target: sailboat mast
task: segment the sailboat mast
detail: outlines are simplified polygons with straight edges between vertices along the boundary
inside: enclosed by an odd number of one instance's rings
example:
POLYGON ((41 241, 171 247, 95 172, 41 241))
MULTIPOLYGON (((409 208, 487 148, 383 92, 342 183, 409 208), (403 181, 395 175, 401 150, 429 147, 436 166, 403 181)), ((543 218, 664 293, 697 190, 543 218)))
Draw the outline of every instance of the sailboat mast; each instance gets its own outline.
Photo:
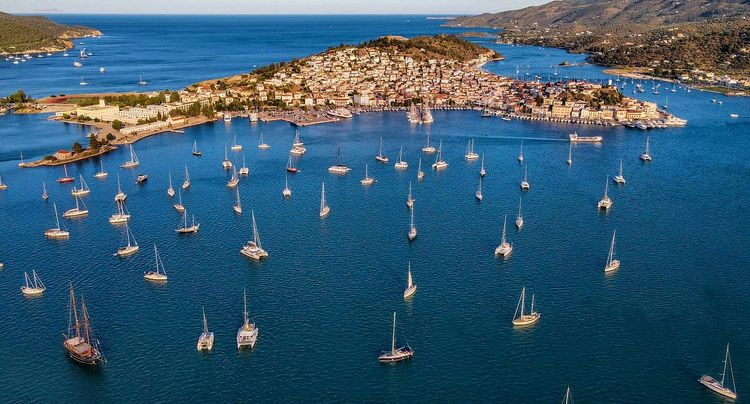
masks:
POLYGON ((205 314, 205 307, 202 307, 203 323, 203 331, 205 335, 208 335, 208 331, 207 322, 205 314))
POLYGON ((724 368, 722 374, 722 378, 720 383, 722 387, 724 384, 726 373, 727 364, 729 356, 729 344, 727 344, 726 353, 725 352, 724 368))
POLYGON ((394 312, 393 317, 392 337, 392 348, 391 353, 394 354, 395 354, 396 351, 395 346, 395 340, 396 320, 396 312, 394 312))
POLYGON ((608 263, 606 264, 610 265, 613 259, 613 257, 614 247, 615 241, 616 229, 613 233, 613 235, 610 248, 608 259, 608 263))
POLYGON ((243 289, 243 293, 244 309, 243 311, 244 323, 247 324, 249 323, 249 318, 247 310, 246 290, 247 289, 243 289))
POLYGON ((502 233, 501 244, 505 244, 506 240, 506 229, 507 215, 505 215, 504 220, 503 231, 502 233))
POLYGON ((83 321, 83 325, 85 334, 85 338, 84 340, 90 344, 91 344, 90 328, 88 316, 87 311, 85 304, 85 302, 82 297, 82 306, 81 306, 83 321))
POLYGON ((522 290, 521 297, 520 310, 521 308, 520 316, 522 319, 524 315, 525 303, 525 286, 522 290))
MULTIPOLYGON (((80 329, 77 312, 77 306, 75 297, 74 290, 71 283, 70 288, 70 303, 69 316, 68 333, 71 334, 75 331, 75 336, 80 338, 80 329)), ((72 335, 68 335, 69 339, 72 335)))
POLYGON ((54 208, 55 212, 56 222, 56 229, 59 230, 60 230, 60 224, 59 219, 58 212, 56 208, 56 203, 53 203, 54 208))

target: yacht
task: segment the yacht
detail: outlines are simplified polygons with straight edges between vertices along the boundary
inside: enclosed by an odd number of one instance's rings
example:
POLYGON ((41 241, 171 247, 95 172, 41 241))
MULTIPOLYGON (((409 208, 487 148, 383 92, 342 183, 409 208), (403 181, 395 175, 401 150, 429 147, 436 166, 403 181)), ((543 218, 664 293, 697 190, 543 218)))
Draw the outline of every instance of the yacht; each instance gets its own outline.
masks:
POLYGON ((503 229, 501 241, 499 246, 495 250, 495 254, 502 257, 506 257, 510 255, 512 251, 513 247, 510 243, 507 242, 506 237, 506 230, 507 214, 504 219, 503 229))
POLYGON ((241 254, 251 259, 260 260, 269 256, 269 254, 262 247, 261 242, 254 215, 254 211, 251 210, 252 223, 253 231, 253 240, 248 241, 244 247, 240 250, 241 254))
POLYGON ((45 237, 52 239, 65 239, 69 238, 69 231, 62 229, 59 220, 58 212, 55 204, 53 202, 54 212, 55 210, 56 228, 47 229, 45 232, 45 237))
POLYGON ((525 313, 525 286, 522 290, 512 322, 514 326, 526 326, 531 325, 535 323, 540 319, 541 315, 534 310, 534 304, 535 302, 534 295, 532 295, 532 301, 530 311, 529 313, 525 313))
POLYGON ((439 145, 439 147, 437 153, 436 161, 432 164, 432 168, 435 170, 441 170, 447 168, 448 164, 442 157, 442 140, 441 138, 439 145))
POLYGON ((263 133, 261 133, 260 136, 258 147, 259 148, 257 149, 264 150, 270 149, 270 145, 264 142, 263 133))
POLYGON ((46 201, 47 201, 49 196, 47 191, 46 189, 46 185, 44 181, 43 183, 43 188, 42 199, 46 201))
POLYGON ((410 263, 409 261, 408 265, 407 286, 403 294, 404 299, 408 299, 414 295, 417 289, 417 285, 413 283, 413 282, 410 263))
POLYGON ((403 347, 396 348, 395 338, 396 332, 396 312, 393 312, 392 342, 390 351, 384 351, 380 354, 378 358, 379 362, 384 363, 393 363, 401 361, 412 358, 414 353, 411 347, 407 345, 403 347))
POLYGON ((384 163, 388 163, 389 159, 387 156, 383 154, 383 143, 382 138, 381 136, 380 141, 378 153, 375 158, 378 162, 384 163))
POLYGON ((282 194, 284 198, 288 198, 292 196, 292 192, 288 185, 288 176, 285 172, 285 187, 282 192, 282 194))
POLYGON ((94 177, 98 179, 105 178, 108 176, 108 172, 104 169, 102 160, 100 160, 100 171, 95 174, 94 177))
POLYGON ((124 202, 120 201, 116 201, 117 208, 117 212, 112 215, 109 219, 109 223, 115 225, 126 223, 130 220, 131 215, 125 211, 124 202))
POLYGON ((341 163, 341 159, 340 146, 338 146, 337 151, 337 164, 329 167, 328 171, 333 174, 337 174, 342 175, 348 173, 352 169, 341 163))
POLYGON ((293 147, 303 147, 304 145, 304 144, 300 139, 299 131, 297 130, 295 130, 295 137, 293 141, 293 147))
POLYGON ((421 123, 420 115, 418 110, 415 104, 413 102, 410 106, 409 110, 407 113, 407 118, 410 123, 421 123))
POLYGON ((652 160, 652 157, 650 156, 649 145, 650 139, 648 136, 646 142, 646 147, 644 152, 640 155, 640 159, 645 162, 648 162, 652 160))
POLYGON ((346 119, 350 119, 352 118, 352 114, 348 109, 344 108, 339 108, 326 112, 330 115, 334 117, 346 119))
POLYGON ((136 177, 136 184, 141 184, 145 183, 148 179, 148 175, 145 174, 141 174, 136 177))
POLYGON ((222 167, 226 170, 228 170, 232 168, 232 164, 231 162, 228 158, 227 151, 227 147, 225 143, 225 154, 224 159, 222 162, 222 167))
POLYGON ((192 217, 192 222, 188 223, 188 218, 186 210, 183 210, 182 220, 181 221, 178 228, 175 231, 180 234, 197 233, 200 228, 200 224, 196 223, 194 215, 192 217))
POLYGON ((469 161, 475 160, 479 158, 479 154, 477 154, 474 150, 474 140, 473 138, 469 140, 466 151, 465 155, 465 159, 469 161))
POLYGON ((330 208, 326 201, 325 194, 325 184, 323 181, 322 186, 321 195, 321 199, 319 215, 322 218, 326 217, 330 212, 330 208))
POLYGON ((138 85, 143 86, 149 85, 148 84, 148 82, 142 79, 142 76, 139 75, 139 78, 138 85))
POLYGON ((396 169, 403 170, 408 168, 408 163, 404 161, 403 162, 402 156, 403 158, 403 146, 401 146, 397 162, 394 165, 396 169))
POLYGON ((572 158, 572 142, 570 142, 569 145, 569 152, 568 157, 566 161, 568 166, 571 166, 573 161, 572 158))
POLYGON ((366 163, 365 172, 365 177, 360 181, 362 185, 368 186, 373 184, 375 182, 374 178, 368 176, 368 166, 366 163))
POLYGON ((295 137, 293 141, 293 145, 291 150, 289 151, 293 155, 302 155, 306 153, 306 148, 304 147, 304 143, 300 141, 299 132, 300 131, 295 131, 295 137))
POLYGON ((519 198, 519 205, 517 217, 515 221, 516 226, 520 231, 524 225, 524 220, 522 214, 522 198, 519 198))
POLYGON ((127 245, 123 247, 118 248, 117 252, 114 254, 122 258, 135 254, 139 251, 139 247, 136 240, 134 236, 130 230, 127 222, 125 225, 127 241, 127 245))
POLYGON ((80 184, 81 184, 80 188, 76 188, 75 186, 71 189, 71 193, 74 197, 83 196, 90 194, 90 189, 85 181, 82 176, 83 175, 79 175, 80 184))
POLYGON ((288 163, 286 167, 286 171, 290 173, 297 173, 299 169, 294 166, 293 157, 290 155, 288 159, 288 163))
POLYGON ((242 146, 241 144, 237 144, 236 137, 236 135, 234 135, 233 142, 231 149, 233 151, 241 151, 243 147, 242 146))
POLYGON ((76 207, 68 210, 64 212, 63 217, 69 219, 83 217, 88 216, 89 212, 82 200, 77 196, 74 197, 76 203, 76 207))
POLYGON ((420 157, 418 162, 417 179, 419 181, 423 180, 425 176, 425 172, 422 170, 421 161, 421 157, 420 157))
POLYGON ((74 178, 69 176, 67 172, 67 165, 63 165, 64 169, 64 175, 63 177, 59 177, 57 180, 58 183, 70 183, 74 182, 74 178))
POLYGON ((530 187, 527 177, 527 167, 528 166, 524 165, 524 177, 520 184, 521 189, 525 191, 527 191, 531 188, 530 187))
POLYGON ((202 332, 199 337, 197 343, 197 351, 208 351, 212 350, 214 342, 214 332, 209 332, 205 312, 205 308, 202 306, 203 328, 202 332))
POLYGON ((155 258, 155 271, 148 271, 144 273, 144 279, 151 281, 160 282, 167 282, 168 278, 164 268, 163 263, 160 257, 156 244, 154 244, 155 258))
POLYGON ((479 201, 483 201, 482 184, 483 177, 480 176, 479 179, 479 185, 477 190, 475 194, 475 198, 479 201))
POLYGON ((432 154, 436 152, 436 149, 432 146, 430 144, 430 135, 429 130, 426 135, 426 144, 422 149, 423 152, 428 154, 432 154))
POLYGON ((246 165, 245 158, 245 156, 243 152, 242 161, 242 167, 238 170, 239 175, 244 176, 248 176, 249 174, 249 169, 246 165))
POLYGON ((599 201, 598 206, 598 208, 607 211, 610 209, 613 203, 611 199, 608 195, 608 184, 609 178, 608 175, 605 184, 605 189, 603 198, 599 201))
POLYGON ((415 240, 417 236, 417 230, 415 226, 414 219, 414 211, 413 204, 410 208, 410 226, 408 234, 408 240, 411 241, 415 240))
POLYGON ((85 86, 89 84, 84 80, 83 76, 82 75, 81 77, 81 81, 79 83, 80 86, 85 86))
POLYGON ((175 192, 172 183, 171 171, 169 171, 168 175, 169 181, 169 185, 167 191, 168 196, 171 198, 175 195, 175 192))
POLYGON ((606 273, 611 272, 617 270, 620 266, 620 261, 615 259, 614 258, 614 253, 615 241, 616 231, 613 231, 613 235, 611 243, 607 261, 605 265, 604 272, 606 273))
POLYGON ((484 155, 482 155, 481 166, 479 174, 481 178, 486 176, 485 163, 484 165, 485 159, 484 155))
POLYGON ((178 202, 173 205, 176 211, 181 213, 185 211, 185 208, 182 203, 181 196, 181 189, 178 189, 178 202))
POLYGON ((21 291, 23 295, 30 296, 37 296, 42 294, 46 290, 45 286, 34 270, 32 270, 32 275, 30 278, 26 272, 24 272, 25 281, 25 285, 21 287, 21 291))
POLYGON ((243 300, 244 304, 243 315, 243 325, 238 329, 236 340, 238 349, 242 349, 244 347, 254 348, 258 337, 259 331, 255 324, 250 322, 247 306, 246 292, 243 288, 243 300))
POLYGON ((235 166, 232 176, 230 179, 227 183, 227 187, 231 189, 237 187, 238 183, 239 183, 239 179, 237 171, 235 166))
POLYGON ((407 207, 410 208, 413 206, 415 200, 412 194, 412 185, 410 181, 409 186, 409 191, 406 202, 407 207))
POLYGON ((242 210, 240 197, 239 192, 239 187, 236 188, 236 201, 234 205, 233 204, 233 209, 236 214, 242 214, 242 210))
POLYGON ((0 177, 0 190, 6 190, 8 188, 7 184, 3 183, 2 181, 2 177, 0 177))
POLYGON ((129 145, 130 156, 130 160, 125 162, 120 165, 120 167, 125 169, 134 168, 138 166, 140 164, 137 156, 133 148, 132 144, 129 145))
POLYGON ((249 115, 249 121, 252 123, 258 122, 259 116, 257 112, 251 112, 249 115))
POLYGON ((721 380, 717 380, 709 375, 703 375, 699 380, 700 383, 716 393, 727 398, 734 400, 737 398, 736 388, 729 348, 729 344, 727 344, 724 361, 723 362, 723 371, 721 374, 721 380), (727 382, 727 375, 731 376, 731 389, 727 382), (727 374, 727 368, 729 368, 729 374, 727 374))
POLYGON ((192 155, 197 157, 202 156, 202 152, 197 148, 197 139, 194 143, 192 151, 192 155))
POLYGON ((124 202, 127 197, 127 196, 121 189, 120 178, 118 173, 117 177, 118 187, 118 192, 115 196, 114 200, 117 202, 124 202))
POLYGON ((572 142, 598 143, 602 141, 604 137, 600 136, 581 136, 577 135, 577 132, 573 132, 575 133, 569 134, 569 141, 572 142))
POLYGON ((520 163, 523 163, 524 159, 523 150, 523 141, 521 141, 519 154, 518 158, 517 158, 520 163))
POLYGON ((623 174, 622 167, 622 163, 623 161, 621 157, 619 167, 619 171, 618 175, 613 178, 614 182, 620 185, 624 185, 625 184, 625 180, 623 174))
POLYGON ((69 312, 67 334, 64 335, 64 346, 70 358, 77 362, 82 364, 96 366, 106 363, 106 359, 102 353, 98 340, 94 336, 85 302, 81 298, 81 316, 78 315, 77 304, 73 287, 71 284, 70 289, 69 312))
POLYGON ((224 122, 231 122, 232 118, 232 117, 231 113, 227 112, 224 112, 223 114, 223 118, 224 122))

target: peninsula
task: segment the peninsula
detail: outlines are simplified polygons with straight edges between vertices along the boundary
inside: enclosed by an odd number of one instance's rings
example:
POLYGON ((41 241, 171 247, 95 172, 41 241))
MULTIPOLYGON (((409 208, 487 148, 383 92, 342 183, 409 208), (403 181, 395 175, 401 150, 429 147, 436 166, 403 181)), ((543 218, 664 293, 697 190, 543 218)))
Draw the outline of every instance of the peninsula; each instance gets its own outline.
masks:
POLYGON ((72 39, 77 38, 100 36, 101 32, 95 29, 81 26, 69 26, 56 23, 46 17, 36 16, 18 16, 6 13, 0 12, 0 55, 27 54, 64 51, 73 47, 72 39))

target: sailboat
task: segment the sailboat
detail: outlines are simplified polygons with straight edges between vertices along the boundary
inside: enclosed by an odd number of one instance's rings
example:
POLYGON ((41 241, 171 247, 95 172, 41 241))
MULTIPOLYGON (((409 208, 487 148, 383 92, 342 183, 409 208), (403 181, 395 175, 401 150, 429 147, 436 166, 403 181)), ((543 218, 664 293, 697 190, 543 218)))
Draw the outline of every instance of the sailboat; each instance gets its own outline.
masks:
POLYGON ((185 211, 185 209, 183 205, 182 204, 181 193, 181 189, 178 189, 178 202, 172 206, 177 210, 177 211, 181 213, 185 211))
POLYGON ((121 168, 125 168, 125 169, 137 167, 140 164, 137 156, 132 145, 132 144, 129 145, 130 153, 130 160, 125 162, 120 165, 121 168))
POLYGON ((2 177, 0 177, 0 190, 6 190, 8 188, 7 184, 3 183, 2 181, 2 177))
POLYGON ((64 175, 63 177, 59 177, 57 180, 58 183, 67 183, 74 182, 74 178, 69 176, 67 172, 67 165, 63 165, 64 169, 64 175))
POLYGON ((407 359, 412 358, 414 353, 411 347, 407 345, 403 347, 396 348, 395 338, 396 334, 396 312, 393 312, 392 342, 390 351, 384 351, 380 354, 378 358, 379 362, 384 363, 392 363, 402 361, 407 359))
POLYGON ((118 188, 118 192, 115 196, 114 200, 117 202, 124 202, 127 197, 127 196, 121 189, 120 178, 118 173, 117 178, 118 188))
POLYGON ((475 197, 478 201, 482 202, 483 201, 483 197, 482 188, 483 177, 480 176, 479 179, 479 183, 477 191, 475 193, 475 197))
POLYGON ((239 192, 239 187, 237 187, 236 190, 236 201, 233 207, 234 212, 238 214, 241 214, 242 212, 241 202, 239 192))
POLYGON ((120 257, 126 257, 134 254, 139 251, 139 247, 136 240, 134 236, 130 230, 127 222, 125 225, 127 241, 127 245, 123 247, 118 248, 117 252, 114 254, 120 257))
POLYGON ((254 215, 254 211, 251 210, 252 223, 253 231, 253 240, 248 241, 244 247, 240 250, 241 254, 252 259, 259 260, 263 259, 268 257, 268 253, 262 247, 261 242, 254 215))
POLYGON ((263 137, 263 133, 261 133, 258 145, 258 148, 261 150, 266 150, 270 148, 270 146, 266 143, 264 141, 263 137))
POLYGON ((81 319, 79 320, 76 300, 74 290, 71 283, 70 289, 69 312, 69 320, 67 333, 65 336, 64 347, 68 353, 69 357, 77 362, 87 365, 99 365, 107 362, 101 351, 98 340, 94 337, 85 303, 81 298, 81 319))
POLYGON ((407 299, 413 296, 417 289, 417 285, 413 283, 410 262, 409 262, 408 266, 407 287, 404 292, 403 295, 404 299, 407 299))
POLYGON ((290 173, 297 173, 298 171, 298 169, 294 166, 293 161, 293 157, 290 155, 288 159, 288 163, 286 167, 286 171, 290 173))
MULTIPOLYGON (((183 188, 181 189, 187 189, 190 187, 191 183, 189 173, 187 166, 186 164, 185 166, 185 178, 183 183, 181 187, 183 188)), ((171 187, 171 179, 170 181, 170 189, 171 187)), ((172 196, 174 194, 173 190, 172 192, 172 196)))
POLYGON ((362 185, 368 186, 373 184, 375 182, 374 178, 370 177, 369 178, 368 170, 368 166, 366 163, 365 172, 365 177, 360 181, 362 185))
POLYGON ((295 131, 295 137, 293 141, 293 147, 303 147, 304 145, 304 144, 300 139, 299 131, 297 128, 295 131))
POLYGON ((599 201, 598 206, 598 208, 607 211, 610 209, 613 203, 611 199, 608 195, 608 184, 609 178, 608 175, 605 184, 605 189, 603 198, 599 201))
POLYGON ((375 158, 378 162, 384 163, 388 163, 389 159, 387 156, 383 155, 383 141, 381 136, 380 141, 378 153, 375 158))
POLYGON ((418 162, 417 179, 419 181, 423 180, 425 176, 425 172, 422 170, 421 161, 421 157, 420 157, 418 162))
POLYGON ((715 380, 711 375, 703 375, 699 380, 700 383, 718 394, 729 398, 733 400, 737 398, 736 388, 729 350, 729 344, 727 344, 724 362, 723 370, 720 381, 715 380), (727 366, 729 369, 729 374, 732 380, 731 389, 725 385, 727 373, 727 366))
POLYGON ((485 163, 484 165, 485 159, 484 155, 482 155, 482 158, 480 171, 479 173, 480 177, 484 177, 486 176, 485 163))
POLYGON ((192 218, 192 222, 188 224, 188 218, 186 210, 183 211, 182 219, 180 222, 179 226, 175 231, 180 234, 197 233, 200 227, 200 224, 195 222, 195 218, 193 214, 192 218))
POLYGON ((98 179, 105 178, 108 176, 108 172, 104 169, 102 160, 100 160, 100 171, 95 174, 94 177, 98 179))
POLYGON ((541 315, 534 310, 534 295, 532 295, 532 301, 530 311, 527 315, 525 312, 525 287, 523 287, 514 315, 512 322, 514 326, 527 326, 536 323, 540 319, 541 315))
POLYGON ((148 271, 144 273, 144 279, 151 281, 162 282, 166 282, 168 278, 164 268, 164 266, 159 254, 156 244, 154 244, 155 258, 155 271, 148 271))
POLYGON ((430 144, 430 135, 429 130, 426 135, 426 145, 422 149, 423 152, 429 154, 435 153, 436 149, 432 146, 430 144))
POLYGON ((192 150, 192 155, 195 156, 202 156, 202 152, 197 148, 197 139, 194 143, 192 150))
POLYGON ((320 210, 319 214, 321 218, 325 217, 329 214, 330 210, 330 206, 326 203, 325 192, 325 184, 323 181, 322 185, 321 196, 320 210))
POLYGON ((352 169, 350 169, 350 168, 345 165, 342 164, 341 159, 341 151, 340 144, 337 149, 337 164, 329 167, 328 170, 330 173, 337 174, 345 174, 352 169))
POLYGON ((205 312, 205 308, 202 306, 203 328, 202 332, 200 335, 197 342, 197 351, 209 351, 213 348, 214 338, 214 333, 208 330, 207 322, 205 312))
POLYGON ((231 150, 234 151, 240 151, 242 150, 242 146, 241 144, 237 144, 236 139, 236 134, 235 134, 233 139, 233 143, 231 147, 231 150))
POLYGON ((440 141, 436 159, 435 163, 432 164, 432 168, 435 170, 439 170, 447 168, 448 164, 448 163, 443 160, 442 155, 442 138, 440 141))
POLYGON ((26 167, 26 164, 24 160, 22 150, 19 151, 20 155, 20 162, 18 163, 18 167, 22 167, 20 168, 26 167))
POLYGON ((44 201, 48 200, 48 193, 46 189, 46 185, 44 181, 43 184, 43 190, 42 197, 44 201))
POLYGON ((616 231, 613 231, 613 235, 608 256, 606 264, 604 270, 605 273, 610 272, 617 270, 620 266, 620 261, 615 259, 614 258, 614 253, 615 241, 616 231))
POLYGON ((55 204, 53 202, 54 212, 55 210, 56 227, 51 229, 47 229, 45 232, 45 237, 52 239, 65 239, 69 238, 69 232, 62 229, 59 220, 58 212, 55 204))
POLYGON ((469 161, 475 160, 479 158, 479 154, 477 154, 474 150, 474 140, 475 139, 471 138, 468 143, 465 155, 465 159, 469 161))
POLYGON ((238 350, 239 349, 246 347, 253 349, 258 337, 259 331, 255 324, 250 322, 249 316, 247 308, 246 290, 243 289, 243 300, 244 304, 243 315, 243 325, 238 329, 236 340, 238 350))
POLYGON ((571 391, 569 386, 568 385, 565 396, 561 404, 572 404, 573 401, 571 391))
POLYGON ((524 159, 523 150, 523 141, 521 141, 519 154, 518 159, 519 162, 522 163, 523 163, 524 159))
POLYGON ((524 165, 524 177, 520 184, 521 189, 525 191, 527 191, 531 188, 530 187, 527 177, 527 167, 528 166, 524 165))
POLYGON ((619 167, 619 171, 618 175, 613 178, 614 182, 620 185, 624 185, 625 183, 625 181, 622 170, 622 159, 621 157, 619 167))
POLYGON ((515 222, 516 226, 519 230, 521 230, 524 224, 524 220, 522 214, 522 198, 519 198, 519 205, 517 217, 515 222))
POLYGON ((572 158, 572 142, 570 142, 569 145, 569 152, 567 160, 566 159, 567 165, 571 166, 573 161, 572 158))
POLYGON ((175 194, 175 193, 172 182, 171 172, 170 170, 168 174, 169 182, 169 186, 167 190, 167 193, 170 198, 172 198, 175 194))
POLYGON ((142 75, 139 75, 139 78, 138 85, 143 86, 147 85, 148 83, 148 82, 142 79, 142 75))
POLYGON ((225 143, 225 154, 224 159, 222 162, 222 167, 226 170, 228 170, 232 168, 232 164, 231 162, 228 158, 227 151, 227 147, 225 143))
POLYGON ((80 86, 86 86, 88 84, 84 79, 82 75, 81 77, 81 81, 79 83, 80 86))
POLYGON ((245 156, 243 152, 242 161, 242 167, 238 170, 239 175, 244 176, 248 176, 249 174, 249 169, 246 165, 245 158, 245 156))
POLYGON ((299 132, 295 130, 295 137, 293 141, 293 145, 290 151, 290 154, 295 155, 302 155, 306 153, 306 148, 304 147, 304 143, 300 141, 299 136, 299 132))
POLYGON ((34 270, 32 270, 32 277, 29 277, 25 271, 24 273, 25 281, 25 285, 21 287, 22 294, 29 296, 34 296, 41 295, 46 289, 45 285, 42 282, 34 270))
POLYGON ((513 247, 510 243, 507 242, 506 237, 506 230, 507 214, 504 219, 503 229, 501 241, 499 246, 495 250, 495 254, 503 257, 507 257, 511 254, 513 247))
POLYGON ((414 211, 413 204, 410 208, 410 226, 408 234, 408 238, 410 242, 416 239, 417 235, 417 230, 415 226, 414 219, 414 211))
POLYGON ((649 143, 650 139, 648 136, 646 142, 646 147, 644 152, 640 155, 640 159, 645 162, 651 161, 652 159, 650 155, 649 147, 649 143))
POLYGON ((292 192, 288 185, 288 176, 285 172, 285 187, 282 192, 282 194, 284 198, 288 198, 292 196, 292 192))
POLYGON ((90 194, 90 189, 85 181, 82 176, 83 175, 79 175, 80 182, 81 184, 80 188, 76 188, 75 185, 71 190, 71 194, 74 196, 85 196, 89 194, 90 194))
POLYGON ((402 159, 403 155, 403 146, 401 146, 399 154, 398 159, 394 166, 397 169, 403 170, 408 168, 408 163, 402 159))
POLYGON ((229 188, 234 188, 238 185, 239 181, 239 179, 236 167, 233 170, 233 172, 232 176, 229 181, 228 179, 227 186, 229 188))
POLYGON ((409 186, 409 191, 406 202, 407 207, 411 208, 413 206, 415 199, 413 198, 412 191, 412 185, 410 181, 409 186))
POLYGON ((83 217, 87 216, 89 212, 82 200, 77 196, 74 197, 76 203, 76 207, 68 210, 64 212, 63 217, 68 219, 75 218, 83 217), (83 206, 81 209, 81 205, 83 206))
POLYGON ((125 212, 124 202, 118 201, 116 202, 117 208, 117 212, 112 215, 109 219, 109 223, 115 225, 126 223, 130 220, 131 215, 125 212))

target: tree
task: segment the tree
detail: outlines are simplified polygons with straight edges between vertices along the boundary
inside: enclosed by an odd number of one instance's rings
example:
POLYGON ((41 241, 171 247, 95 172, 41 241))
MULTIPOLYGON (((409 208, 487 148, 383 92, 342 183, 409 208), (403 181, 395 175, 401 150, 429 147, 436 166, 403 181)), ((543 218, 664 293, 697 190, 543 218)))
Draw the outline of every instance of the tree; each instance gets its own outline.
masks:
POLYGON ((17 103, 17 104, 29 102, 34 100, 29 96, 27 96, 25 92, 23 90, 19 89, 19 90, 12 94, 7 97, 7 101, 10 103, 17 103))
POLYGON ((106 137, 107 141, 112 141, 116 139, 116 138, 112 133, 108 133, 106 137))
POLYGON ((75 142, 72 146, 73 153, 76 154, 80 153, 83 151, 83 147, 82 146, 79 142, 75 142))
POLYGON ((124 125, 123 124, 122 122, 118 120, 114 120, 112 123, 112 125, 113 129, 118 130, 122 129, 124 125))

